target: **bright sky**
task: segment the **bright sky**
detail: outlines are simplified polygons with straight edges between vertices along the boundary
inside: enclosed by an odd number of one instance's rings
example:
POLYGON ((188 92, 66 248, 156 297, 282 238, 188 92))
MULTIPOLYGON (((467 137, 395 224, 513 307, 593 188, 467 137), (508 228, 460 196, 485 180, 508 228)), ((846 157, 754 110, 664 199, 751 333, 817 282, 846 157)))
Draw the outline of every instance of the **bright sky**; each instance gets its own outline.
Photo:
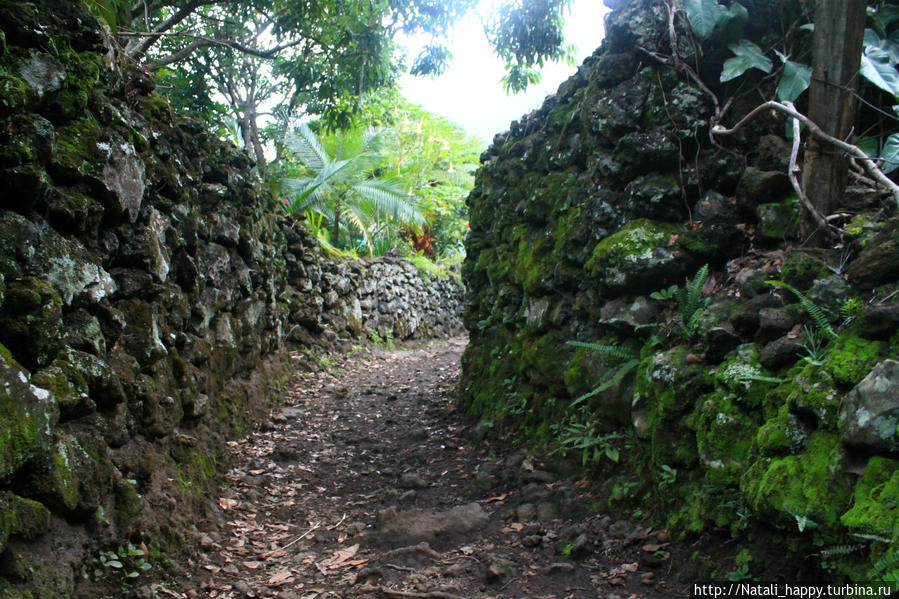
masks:
MULTIPOLYGON (((471 15, 456 25, 450 45, 453 59, 446 73, 438 78, 428 78, 404 76, 401 82, 403 93, 408 100, 421 105, 427 110, 446 117, 462 126, 469 132, 489 143, 495 134, 507 130, 510 122, 540 106, 547 95, 553 93, 576 69, 563 64, 549 63, 543 69, 541 83, 518 95, 507 95, 502 87, 503 63, 495 56, 484 35, 481 23, 477 15, 471 15)), ((566 14, 566 42, 577 45, 577 63, 579 64, 599 46, 603 35, 603 15, 608 11, 601 0, 573 0, 570 14, 566 14)), ((482 11, 492 5, 497 4, 499 0, 482 0, 482 11)), ((409 55, 415 55, 415 41, 407 43, 412 50, 409 55)))

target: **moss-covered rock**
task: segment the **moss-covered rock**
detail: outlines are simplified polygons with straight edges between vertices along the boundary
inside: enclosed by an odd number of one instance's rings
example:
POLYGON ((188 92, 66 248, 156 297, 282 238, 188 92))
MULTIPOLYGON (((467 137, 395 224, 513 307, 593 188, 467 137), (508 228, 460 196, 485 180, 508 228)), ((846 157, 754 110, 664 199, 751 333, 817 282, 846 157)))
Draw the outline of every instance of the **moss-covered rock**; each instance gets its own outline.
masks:
POLYGON ((845 426, 844 443, 877 452, 888 453, 899 451, 899 363, 895 360, 884 360, 875 367, 846 397, 841 419, 845 426))
POLYGON ((7 491, 0 491, 0 553, 2 553, 8 538, 13 535, 18 535, 26 539, 33 539, 44 533, 48 528, 50 516, 49 510, 39 502, 21 497, 7 491))
POLYGON ((30 365, 47 365, 61 346, 62 338, 62 299, 52 286, 44 280, 34 277, 22 280, 10 282, 7 288, 4 309, 0 316, 0 342, 11 347, 16 347, 21 357, 30 365))
POLYGON ((789 239, 797 239, 799 232, 799 221, 800 213, 798 199, 794 197, 778 202, 760 204, 757 208, 757 218, 758 222, 757 231, 760 236, 766 239, 779 241, 789 239))
POLYGON ((842 465, 843 457, 839 441, 835 435, 820 431, 810 436, 801 455, 778 458, 762 458, 753 463, 741 478, 740 487, 752 507, 775 517, 782 526, 789 529, 797 526, 801 530, 817 526, 830 528, 835 525, 850 503, 851 493, 850 479, 843 471, 842 465))
POLYGON ((683 279, 692 261, 675 242, 679 233, 683 230, 679 225, 655 222, 645 219, 638 219, 627 224, 618 232, 605 238, 596 245, 589 260, 585 265, 585 273, 595 279, 599 287, 612 298, 626 291, 632 293, 655 290, 683 279))
POLYGON ((863 379, 881 359, 888 346, 883 342, 867 340, 851 333, 843 333, 838 339, 828 354, 825 364, 825 368, 833 377, 834 381, 842 385, 854 385, 863 379))
MULTIPOLYGON (((827 264, 817 252, 795 251, 789 253, 782 266, 781 275, 782 280, 802 292, 806 291, 811 288, 815 280, 825 278, 832 274, 827 264)), ((789 301, 793 301, 792 297, 788 297, 789 301)))
POLYGON ((875 456, 870 458, 866 467, 854 488, 852 507, 841 516, 840 521, 853 532, 868 535, 873 535, 899 541, 899 460, 875 456))

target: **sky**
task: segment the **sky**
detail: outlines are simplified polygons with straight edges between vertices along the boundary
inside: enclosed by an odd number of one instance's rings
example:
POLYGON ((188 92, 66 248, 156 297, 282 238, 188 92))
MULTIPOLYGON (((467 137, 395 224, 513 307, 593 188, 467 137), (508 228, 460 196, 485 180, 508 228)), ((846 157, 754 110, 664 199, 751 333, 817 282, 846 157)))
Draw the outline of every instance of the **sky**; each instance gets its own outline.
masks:
MULTIPOLYGON (((508 129, 510 122, 540 106, 547 95, 555 92, 559 85, 575 72, 576 68, 563 63, 548 63, 543 70, 541 83, 518 95, 507 95, 502 86, 503 64, 494 54, 483 33, 483 28, 477 15, 472 14, 456 25, 450 43, 453 59, 446 73, 436 78, 404 76, 401 81, 403 94, 411 102, 422 105, 426 110, 446 117, 486 142, 491 141, 494 135, 508 129)), ((603 15, 608 11, 601 0, 573 0, 570 12, 566 16, 566 42, 577 45, 577 61, 578 65, 598 47, 603 36, 603 15)), ((414 56, 418 45, 426 42, 426 39, 412 39, 405 42, 410 49, 410 55, 414 56)), ((500 0, 482 0, 481 10, 486 10, 500 0)))

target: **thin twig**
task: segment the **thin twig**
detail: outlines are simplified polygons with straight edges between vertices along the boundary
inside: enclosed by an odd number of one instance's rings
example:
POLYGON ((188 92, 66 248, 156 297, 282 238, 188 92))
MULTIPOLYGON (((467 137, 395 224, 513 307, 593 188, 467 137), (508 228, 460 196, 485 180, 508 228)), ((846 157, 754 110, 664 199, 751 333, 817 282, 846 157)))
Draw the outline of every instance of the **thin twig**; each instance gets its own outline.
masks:
POLYGON ((315 523, 312 527, 289 543, 277 549, 261 555, 260 557, 265 558, 269 557, 277 553, 285 550, 299 541, 320 527, 321 523, 315 523))
POLYGON ((331 526, 327 527, 327 530, 333 530, 340 526, 345 520, 347 518, 347 514, 345 512, 339 522, 331 526))
POLYGON ((717 124, 711 131, 712 135, 731 135, 737 132, 758 115, 769 110, 778 111, 802 122, 808 127, 811 135, 818 139, 826 142, 845 152, 859 161, 866 172, 870 175, 879 183, 886 187, 895 200, 899 204, 899 186, 886 176, 876 163, 875 159, 871 158, 855 145, 845 142, 826 133, 819 126, 804 115, 781 103, 773 100, 764 103, 754 109, 729 130, 717 124))

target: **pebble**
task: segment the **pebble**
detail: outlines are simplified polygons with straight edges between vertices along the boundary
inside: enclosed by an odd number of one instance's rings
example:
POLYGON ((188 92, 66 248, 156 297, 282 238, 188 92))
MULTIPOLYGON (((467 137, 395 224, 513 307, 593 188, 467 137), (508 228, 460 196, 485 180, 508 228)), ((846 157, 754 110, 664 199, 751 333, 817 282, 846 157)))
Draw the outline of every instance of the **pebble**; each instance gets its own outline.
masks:
POLYGON ((238 596, 249 597, 253 595, 252 589, 247 582, 241 580, 234 583, 233 589, 238 596))

